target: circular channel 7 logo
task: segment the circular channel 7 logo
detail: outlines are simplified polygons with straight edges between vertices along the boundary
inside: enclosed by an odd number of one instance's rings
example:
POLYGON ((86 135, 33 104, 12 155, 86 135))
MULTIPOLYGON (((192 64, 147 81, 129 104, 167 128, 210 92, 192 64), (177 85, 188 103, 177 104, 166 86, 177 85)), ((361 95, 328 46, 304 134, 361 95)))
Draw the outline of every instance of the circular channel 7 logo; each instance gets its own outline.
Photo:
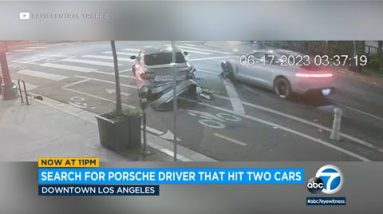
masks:
POLYGON ((340 169, 337 167, 333 165, 325 165, 320 168, 317 172, 315 176, 315 177, 309 179, 307 183, 307 188, 311 193, 316 194, 320 193, 321 192, 327 194, 333 194, 337 192, 342 188, 343 184, 343 175, 340 169))

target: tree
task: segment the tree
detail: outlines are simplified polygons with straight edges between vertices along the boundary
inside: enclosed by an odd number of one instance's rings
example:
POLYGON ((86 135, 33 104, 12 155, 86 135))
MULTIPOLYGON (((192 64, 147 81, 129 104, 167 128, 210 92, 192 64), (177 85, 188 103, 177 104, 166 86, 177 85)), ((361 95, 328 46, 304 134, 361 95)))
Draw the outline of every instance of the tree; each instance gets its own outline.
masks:
POLYGON ((112 51, 114 64, 115 78, 115 82, 116 106, 116 115, 121 115, 122 113, 121 93, 120 84, 119 71, 118 66, 117 51, 116 53, 115 41, 113 40, 111 41, 111 45, 112 51))

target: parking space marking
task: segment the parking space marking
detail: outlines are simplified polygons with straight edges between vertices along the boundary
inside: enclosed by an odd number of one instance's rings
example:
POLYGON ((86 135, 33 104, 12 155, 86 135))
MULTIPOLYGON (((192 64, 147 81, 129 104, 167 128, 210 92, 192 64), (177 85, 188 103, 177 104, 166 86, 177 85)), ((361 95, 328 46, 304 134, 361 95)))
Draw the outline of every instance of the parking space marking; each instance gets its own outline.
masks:
POLYGON ((225 78, 221 78, 222 80, 229 97, 229 99, 233 109, 233 111, 241 114, 245 114, 245 111, 241 101, 237 92, 234 86, 231 81, 225 78))
POLYGON ((44 64, 40 64, 40 66, 45 67, 53 68, 58 69, 74 71, 78 72, 89 73, 94 71, 97 69, 94 69, 86 67, 82 67, 78 66, 68 65, 53 63, 42 63, 44 64))
POLYGON ((234 139, 230 137, 228 137, 224 135, 218 133, 214 133, 213 135, 220 138, 228 141, 235 144, 242 146, 247 146, 247 144, 241 141, 234 139))
POLYGON ((47 79, 55 81, 59 81, 68 78, 67 76, 58 75, 54 74, 44 73, 45 72, 36 71, 25 69, 17 72, 17 73, 34 77, 47 79))
MULTIPOLYGON (((292 115, 275 110, 258 105, 242 101, 243 105, 251 107, 258 109, 284 117, 312 126, 326 131, 331 132, 331 128, 326 127, 322 125, 306 120, 292 115)), ((383 153, 383 148, 381 148, 370 143, 352 136, 348 134, 342 133, 340 133, 341 137, 343 137, 354 142, 369 148, 377 151, 383 153)), ((214 94, 214 96, 222 99, 229 100, 229 98, 227 97, 216 94, 214 94)))
POLYGON ((234 114, 266 125, 273 127, 277 127, 280 129, 285 131, 296 135, 309 140, 312 142, 314 142, 346 154, 362 161, 371 161, 365 157, 362 156, 350 151, 334 145, 321 139, 317 138, 314 137, 298 131, 294 130, 284 126, 271 122, 245 114, 239 114, 233 111, 223 108, 208 104, 185 98, 180 98, 180 99, 195 103, 212 108, 218 110, 234 114))
MULTIPOLYGON (((97 55, 82 55, 84 56, 80 56, 84 58, 89 58, 100 59, 113 60, 113 56, 109 56, 97 55)), ((131 62, 135 61, 134 60, 129 58, 119 57, 117 57, 118 61, 131 62)))
MULTIPOLYGON (((70 58, 65 58, 67 59, 63 59, 60 61, 68 62, 72 62, 84 64, 96 65, 99 66, 114 67, 114 63, 110 62, 103 62, 91 60, 86 60, 70 58)), ((121 65, 120 63, 119 65, 121 65)))

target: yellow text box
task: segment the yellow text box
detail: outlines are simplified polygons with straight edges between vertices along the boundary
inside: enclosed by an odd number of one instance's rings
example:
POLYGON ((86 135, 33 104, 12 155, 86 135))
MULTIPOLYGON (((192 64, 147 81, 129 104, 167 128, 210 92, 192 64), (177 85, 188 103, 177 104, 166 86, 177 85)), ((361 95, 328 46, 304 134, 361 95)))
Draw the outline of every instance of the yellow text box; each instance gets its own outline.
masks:
POLYGON ((45 157, 43 158, 39 158, 38 161, 38 167, 45 168, 92 168, 99 167, 100 163, 99 158, 95 157, 62 157, 64 158, 58 157, 45 157))

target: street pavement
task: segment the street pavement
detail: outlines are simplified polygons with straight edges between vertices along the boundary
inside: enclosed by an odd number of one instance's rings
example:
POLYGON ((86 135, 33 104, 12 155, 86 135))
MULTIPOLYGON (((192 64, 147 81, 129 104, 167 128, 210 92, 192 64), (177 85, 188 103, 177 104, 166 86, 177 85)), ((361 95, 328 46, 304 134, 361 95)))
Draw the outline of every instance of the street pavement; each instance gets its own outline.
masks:
MULTIPOLYGON (((177 135, 180 145, 217 160, 248 161, 258 160, 275 161, 301 160, 306 161, 334 161, 338 160, 355 161, 383 160, 383 87, 379 81, 362 81, 341 68, 336 74, 337 93, 325 100, 318 101, 303 97, 292 100, 282 100, 269 91, 245 84, 224 79, 220 75, 220 62, 229 56, 246 53, 252 49, 249 45, 238 42, 184 42, 176 42, 178 47, 189 53, 188 60, 197 68, 196 75, 197 81, 206 89, 213 93, 213 100, 206 100, 202 98, 183 97, 178 100, 179 108, 177 114, 177 135), (341 141, 334 141, 329 139, 333 118, 333 110, 336 106, 343 109, 341 141)), ((112 111, 115 107, 114 73, 110 42, 105 41, 95 42, 52 42, 39 44, 7 53, 12 79, 25 79, 29 91, 92 113, 99 114, 112 111)), ((128 56, 135 55, 142 47, 157 46, 170 43, 153 41, 122 42, 118 40, 117 44, 123 103, 125 107, 133 107, 139 110, 139 102, 137 91, 131 71, 132 61, 128 56)), ((148 108, 149 133, 170 143, 173 137, 173 111, 158 111, 148 108)))
MULTIPOLYGON (((174 146, 165 140, 147 133, 148 143, 147 150, 150 153, 144 156, 140 151, 111 151, 101 146, 98 133, 97 122, 94 114, 76 107, 47 98, 42 101, 29 98, 29 105, 18 100, 12 100, 4 101, 0 107, 0 130, 0 139, 2 139, 2 149, 0 152, 0 161, 34 161, 41 157, 58 157, 67 156, 90 157, 98 157, 102 161, 174 161, 174 154, 171 150, 174 146)), ((177 161, 215 161, 215 160, 190 150, 179 145, 177 156, 177 161)))

